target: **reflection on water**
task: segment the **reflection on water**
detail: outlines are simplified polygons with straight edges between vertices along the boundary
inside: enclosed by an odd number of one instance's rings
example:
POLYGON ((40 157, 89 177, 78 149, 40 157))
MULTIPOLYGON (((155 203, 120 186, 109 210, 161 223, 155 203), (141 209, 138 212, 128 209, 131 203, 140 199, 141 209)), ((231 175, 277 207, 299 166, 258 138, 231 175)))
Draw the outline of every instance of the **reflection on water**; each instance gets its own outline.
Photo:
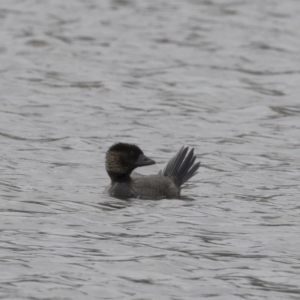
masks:
POLYGON ((299 173, 300 169, 299 134, 299 93, 300 5, 297 0, 239 1, 134 1, 130 0, 102 1, 25 1, 17 0, 0 3, 1 40, 0 165, 1 259, 0 296, 4 299, 271 299, 299 299, 300 288, 299 253, 299 173), (108 147, 116 141, 135 142, 157 161, 157 165, 140 170, 145 173, 157 173, 182 145, 194 147, 198 158, 202 163, 200 171, 180 200, 144 201, 136 199, 125 201, 110 198, 102 193, 109 180, 104 168, 104 155, 108 147))

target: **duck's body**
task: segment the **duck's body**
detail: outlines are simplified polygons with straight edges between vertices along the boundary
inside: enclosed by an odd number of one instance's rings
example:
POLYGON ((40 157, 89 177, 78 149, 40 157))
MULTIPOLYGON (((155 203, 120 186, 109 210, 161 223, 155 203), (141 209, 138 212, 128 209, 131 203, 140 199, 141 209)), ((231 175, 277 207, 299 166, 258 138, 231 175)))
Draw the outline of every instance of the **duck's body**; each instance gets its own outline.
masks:
POLYGON ((174 183, 170 178, 158 174, 156 175, 145 175, 135 172, 131 173, 131 181, 124 183, 112 183, 107 187, 106 192, 110 195, 117 198, 129 198, 152 199, 175 198, 180 198, 180 190, 174 183))
POLYGON ((154 175, 143 175, 132 171, 137 167, 155 164, 154 161, 146 157, 140 149, 135 145, 119 143, 111 147, 108 151, 106 157, 106 169, 111 179, 111 183, 105 190, 110 196, 123 199, 132 198, 148 199, 179 198, 181 186, 189 179, 197 173, 200 163, 194 164, 196 158, 193 153, 193 149, 187 154, 189 148, 182 147, 178 152, 168 163, 164 170, 154 175))

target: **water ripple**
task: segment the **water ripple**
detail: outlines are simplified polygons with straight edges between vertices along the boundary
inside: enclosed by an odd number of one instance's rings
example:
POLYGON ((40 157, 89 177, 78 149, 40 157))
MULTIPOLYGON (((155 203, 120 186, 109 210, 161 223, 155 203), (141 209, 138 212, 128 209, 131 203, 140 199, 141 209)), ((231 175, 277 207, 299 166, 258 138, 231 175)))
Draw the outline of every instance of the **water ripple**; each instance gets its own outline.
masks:
POLYGON ((296 0, 248 1, 217 0, 195 1, 134 1, 130 0, 98 1, 67 0, 62 3, 28 0, 0 2, 1 34, 0 159, 0 211, 1 251, 0 298, 11 299, 178 299, 265 299, 280 300, 298 299, 300 278, 299 209, 300 154, 299 149, 299 39, 299 4, 296 0), (139 170, 146 174, 157 173, 182 145, 194 146, 197 157, 202 162, 200 171, 182 192, 182 199, 157 201, 119 200, 108 197, 102 192, 109 182, 104 163, 106 149, 118 140, 138 144, 158 164, 139 170))

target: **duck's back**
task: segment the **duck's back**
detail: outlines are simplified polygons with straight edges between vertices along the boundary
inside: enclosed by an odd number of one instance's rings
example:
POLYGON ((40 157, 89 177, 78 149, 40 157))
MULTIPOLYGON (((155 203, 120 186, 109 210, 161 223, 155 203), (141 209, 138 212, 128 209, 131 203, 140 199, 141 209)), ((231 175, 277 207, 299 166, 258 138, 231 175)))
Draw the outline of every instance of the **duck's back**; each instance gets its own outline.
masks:
POLYGON ((133 172, 131 176, 132 180, 132 188, 137 198, 146 199, 151 199, 174 198, 180 198, 180 191, 179 187, 177 187, 172 179, 159 174, 155 175, 144 175, 134 172, 133 172))

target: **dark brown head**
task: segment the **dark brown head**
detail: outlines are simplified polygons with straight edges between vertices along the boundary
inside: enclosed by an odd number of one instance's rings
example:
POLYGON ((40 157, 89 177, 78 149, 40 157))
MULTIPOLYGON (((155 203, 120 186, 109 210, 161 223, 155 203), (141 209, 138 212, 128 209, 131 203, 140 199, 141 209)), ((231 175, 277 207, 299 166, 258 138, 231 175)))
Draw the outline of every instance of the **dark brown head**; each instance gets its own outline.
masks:
POLYGON ((155 164, 155 161, 145 156, 140 148, 135 145, 131 144, 121 143, 117 143, 110 147, 106 154, 106 170, 111 179, 113 180, 124 177, 129 176, 134 169, 138 167, 151 165, 155 164))

